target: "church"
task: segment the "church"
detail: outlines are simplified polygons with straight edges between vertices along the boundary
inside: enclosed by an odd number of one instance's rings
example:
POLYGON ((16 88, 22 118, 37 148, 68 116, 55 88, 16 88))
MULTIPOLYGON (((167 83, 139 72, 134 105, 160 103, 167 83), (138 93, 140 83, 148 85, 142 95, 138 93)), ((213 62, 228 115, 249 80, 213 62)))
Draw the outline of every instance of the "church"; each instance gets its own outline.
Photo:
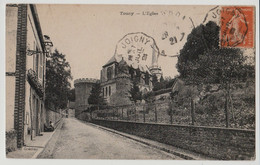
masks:
POLYGON ((153 87, 152 82, 152 76, 156 75, 159 80, 162 75, 161 69, 158 65, 159 50, 153 38, 145 34, 146 33, 130 33, 125 36, 118 42, 115 53, 111 58, 102 68, 100 78, 100 83, 102 91, 102 95, 107 103, 110 105, 126 105, 131 104, 129 97, 129 91, 133 85, 133 81, 136 81, 140 91, 144 94, 152 90, 153 87))
POLYGON ((159 50, 153 38, 141 32, 135 33, 130 33, 124 36, 118 43, 116 47, 114 55, 103 65, 101 71, 100 76, 100 80, 86 78, 80 79, 75 80, 74 82, 76 99, 75 104, 75 115, 78 115, 89 107, 88 99, 90 95, 92 87, 97 83, 100 83, 101 89, 102 90, 101 94, 108 105, 114 105, 116 106, 133 104, 129 97, 130 95, 129 93, 135 81, 138 86, 140 91, 144 94, 153 90, 152 78, 155 74, 159 80, 162 75, 161 67, 158 66, 159 50))

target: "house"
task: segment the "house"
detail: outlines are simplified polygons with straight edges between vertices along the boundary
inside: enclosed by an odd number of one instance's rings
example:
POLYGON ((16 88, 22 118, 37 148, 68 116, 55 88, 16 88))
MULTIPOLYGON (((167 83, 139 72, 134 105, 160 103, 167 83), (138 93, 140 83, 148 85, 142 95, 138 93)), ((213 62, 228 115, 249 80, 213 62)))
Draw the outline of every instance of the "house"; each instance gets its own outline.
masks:
POLYGON ((187 88, 182 80, 178 78, 174 78, 176 79, 172 79, 167 86, 171 85, 169 86, 171 87, 167 88, 168 87, 155 91, 154 90, 155 100, 163 100, 172 99, 177 102, 178 101, 179 93, 183 91, 183 90, 187 88))
POLYGON ((172 90, 171 89, 173 99, 176 103, 178 101, 178 97, 179 93, 184 89, 182 88, 186 88, 185 87, 184 81, 180 80, 182 79, 176 78, 171 88, 172 90))
POLYGON ((45 98, 45 93, 46 57, 52 46, 52 43, 49 37, 43 35, 37 11, 36 6, 31 4, 7 4, 6 7, 6 133, 14 131, 16 135, 14 141, 16 141, 18 149, 22 147, 39 135, 43 132, 46 121, 45 98))

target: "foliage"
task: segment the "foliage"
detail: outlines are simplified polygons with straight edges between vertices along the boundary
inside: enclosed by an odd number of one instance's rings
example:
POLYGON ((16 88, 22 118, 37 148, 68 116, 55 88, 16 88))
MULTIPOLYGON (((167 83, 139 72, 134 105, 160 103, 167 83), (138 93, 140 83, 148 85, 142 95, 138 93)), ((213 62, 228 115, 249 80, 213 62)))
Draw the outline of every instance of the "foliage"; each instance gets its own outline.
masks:
POLYGON ((16 142, 17 138, 17 132, 14 130, 9 131, 7 132, 6 130, 6 137, 5 135, 6 139, 6 154, 8 154, 8 152, 11 152, 16 150, 17 146, 17 140, 16 142))
POLYGON ((74 102, 76 98, 75 95, 75 88, 71 89, 70 89, 68 97, 68 100, 74 102))
POLYGON ((158 79, 156 75, 154 73, 152 76, 152 85, 155 86, 156 84, 157 82, 158 84, 158 79))
POLYGON ((134 83, 139 83, 141 79, 141 74, 142 74, 140 69, 138 67, 135 72, 136 74, 134 78, 133 79, 134 83))
POLYGON ((163 76, 160 77, 160 82, 163 82, 164 80, 163 76))
POLYGON ((70 65, 66 60, 65 55, 61 53, 56 49, 52 55, 47 59, 46 66, 46 85, 45 94, 46 102, 47 106, 53 105, 55 109, 62 109, 66 107, 67 105, 68 96, 70 89, 71 85, 70 84, 70 80, 72 79, 70 65))
POLYGON ((237 48, 219 48, 219 27, 214 22, 210 22, 205 25, 201 25, 194 29, 193 29, 186 42, 183 48, 180 52, 180 55, 178 59, 177 68, 180 74, 180 77, 185 79, 188 83, 192 84, 211 83, 220 83, 226 85, 233 82, 237 82, 245 80, 249 76, 254 76, 254 67, 251 66, 245 63, 246 59, 243 54, 241 50, 237 48))
POLYGON ((131 99, 130 101, 129 97, 125 97, 126 94, 125 91, 121 90, 118 90, 110 96, 110 103, 115 106, 115 105, 118 106, 123 106, 132 104, 131 99))
POLYGON ((155 100, 155 93, 152 91, 151 91, 147 92, 147 93, 143 95, 143 99, 148 103, 153 103, 155 100))
POLYGON ((197 105, 196 106, 196 113, 203 114, 213 114, 219 111, 224 108, 224 101, 225 96, 223 91, 218 91, 220 92, 215 92, 208 95, 199 101, 197 105))
POLYGON ((32 87, 34 87, 35 90, 37 94, 41 97, 43 96, 44 92, 44 90, 42 84, 38 81, 38 77, 36 73, 36 72, 31 69, 29 69, 28 72, 28 81, 32 87))
POLYGON ((166 89, 171 88, 175 80, 176 79, 164 79, 166 80, 162 79, 161 78, 160 82, 155 83, 153 89, 153 91, 157 91, 166 89))
MULTIPOLYGON (((122 107, 118 106, 120 110, 120 115, 119 116, 120 120, 126 120, 134 121, 143 122, 143 116, 145 111, 145 118, 146 122, 155 122, 155 116, 157 116, 157 123, 171 123, 172 120, 174 124, 181 124, 186 125, 191 123, 191 100, 190 96, 193 95, 198 96, 194 98, 195 106, 195 125, 200 126, 225 127, 225 113, 224 109, 225 103, 225 91, 222 89, 218 89, 218 85, 207 85, 202 86, 201 93, 197 88, 197 86, 193 87, 190 85, 185 85, 181 86, 181 90, 178 90, 178 100, 174 100, 170 105, 169 100, 160 102, 153 101, 151 100, 155 100, 154 96, 155 92, 151 91, 143 95, 143 99, 148 101, 144 104, 137 104, 134 106, 136 115, 134 115, 130 118, 122 117, 121 113, 121 109, 125 110, 124 111, 124 115, 126 116, 126 109, 129 113, 133 106, 128 105, 122 107)), ((254 91, 255 93, 254 86, 246 83, 242 83, 236 88, 232 88, 231 91, 234 103, 234 112, 235 120, 233 120, 231 115, 229 116, 231 128, 250 129, 255 129, 254 91)), ((108 107, 107 110, 102 111, 102 113, 108 113, 107 117, 111 111, 109 112, 112 108, 117 108, 117 106, 113 107, 108 107)), ((114 119, 114 117, 119 117, 115 114, 111 114, 110 117, 114 119)))
MULTIPOLYGON (((215 22, 210 22, 205 25, 201 25, 192 30, 188 37, 186 42, 183 48, 180 52, 180 55, 178 59, 177 68, 180 73, 180 77, 186 81, 186 84, 190 84, 194 87, 200 84, 221 84, 219 89, 223 89, 225 93, 224 95, 225 99, 221 103, 227 101, 224 107, 225 111, 226 127, 229 127, 229 107, 231 110, 232 120, 235 120, 234 113, 233 99, 231 93, 232 86, 233 84, 247 81, 250 78, 254 78, 254 66, 248 63, 247 62, 247 57, 245 57, 242 50, 238 48, 223 48, 219 47, 219 28, 215 22)), ((216 105, 211 103, 207 105, 208 110, 206 111, 210 111, 213 109, 218 109, 216 105)), ((211 96, 211 101, 216 100, 215 96, 211 96)), ((191 96, 193 100, 196 95, 195 95, 191 96)), ((201 88, 196 88, 199 90, 201 88)))
POLYGON ((88 99, 88 103, 90 104, 97 105, 104 105, 105 103, 104 99, 101 94, 102 90, 101 92, 101 87, 99 83, 95 83, 97 84, 94 84, 90 93, 90 95, 88 99))
POLYGON ((138 100, 142 100, 142 93, 139 88, 137 84, 138 80, 133 80, 133 85, 129 92, 130 96, 129 95, 130 100, 134 102, 135 104, 138 100))
POLYGON ((178 58, 177 68, 179 73, 181 77, 186 77, 189 75, 189 71, 184 67, 189 63, 187 62, 193 62, 197 60, 198 60, 198 56, 201 55, 205 54, 206 51, 211 50, 218 48, 219 39, 218 34, 219 36, 219 28, 214 22, 210 22, 205 25, 201 25, 193 29, 191 33, 188 36, 187 41, 184 46, 182 50, 180 50, 180 55, 178 58))
POLYGON ((177 104, 172 101, 169 101, 168 103, 168 107, 167 114, 171 116, 174 114, 174 110, 175 110, 177 106, 175 105, 177 104))

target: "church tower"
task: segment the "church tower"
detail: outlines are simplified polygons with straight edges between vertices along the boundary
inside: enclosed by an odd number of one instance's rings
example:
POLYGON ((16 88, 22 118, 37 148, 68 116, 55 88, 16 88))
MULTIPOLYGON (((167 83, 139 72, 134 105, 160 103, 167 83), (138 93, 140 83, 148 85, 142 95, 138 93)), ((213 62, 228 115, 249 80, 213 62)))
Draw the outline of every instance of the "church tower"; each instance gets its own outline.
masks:
POLYGON ((152 57, 152 64, 150 68, 149 69, 152 75, 156 75, 158 80, 160 79, 162 75, 162 71, 160 66, 158 64, 159 52, 156 52, 153 48, 152 57))

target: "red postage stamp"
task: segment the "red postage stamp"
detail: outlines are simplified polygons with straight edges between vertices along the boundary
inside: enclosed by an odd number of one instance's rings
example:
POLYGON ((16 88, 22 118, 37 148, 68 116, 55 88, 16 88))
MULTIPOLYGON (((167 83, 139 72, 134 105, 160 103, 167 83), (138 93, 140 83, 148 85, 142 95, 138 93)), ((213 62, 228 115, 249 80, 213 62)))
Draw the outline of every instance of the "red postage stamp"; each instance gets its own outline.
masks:
POLYGON ((221 47, 232 47, 249 48, 253 48, 254 46, 254 7, 252 6, 223 6, 221 10, 221 14, 220 25, 221 25, 220 32, 220 43, 221 47))

